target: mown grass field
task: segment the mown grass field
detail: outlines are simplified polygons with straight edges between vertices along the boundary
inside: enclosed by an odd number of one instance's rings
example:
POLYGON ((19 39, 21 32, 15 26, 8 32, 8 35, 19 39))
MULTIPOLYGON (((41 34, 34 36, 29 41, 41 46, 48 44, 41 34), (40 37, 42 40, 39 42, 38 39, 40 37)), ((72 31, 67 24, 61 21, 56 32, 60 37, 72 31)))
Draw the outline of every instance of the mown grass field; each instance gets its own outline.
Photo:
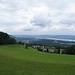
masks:
POLYGON ((25 47, 21 45, 8 45, 4 46, 0 46, 0 75, 75 75, 75 56, 73 55, 63 55, 46 53, 37 51, 37 50, 31 48, 25 49, 25 47))

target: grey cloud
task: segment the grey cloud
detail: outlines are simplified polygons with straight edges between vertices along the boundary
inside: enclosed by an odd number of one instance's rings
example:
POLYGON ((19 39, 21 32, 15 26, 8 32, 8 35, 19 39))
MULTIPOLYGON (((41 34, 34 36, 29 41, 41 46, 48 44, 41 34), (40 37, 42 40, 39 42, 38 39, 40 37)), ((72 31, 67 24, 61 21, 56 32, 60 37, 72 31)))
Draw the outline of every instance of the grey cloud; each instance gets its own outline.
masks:
MULTIPOLYGON (((1 3, 4 3, 10 6, 8 7, 11 8, 7 10, 15 12, 17 10, 22 9, 26 9, 30 7, 34 7, 42 5, 48 6, 50 8, 56 9, 60 9, 60 10, 67 6, 68 3, 73 2, 75 1, 73 0, 69 1, 71 0, 56 0, 58 1, 54 0, 12 0, 14 1, 8 0, 0 0, 1 3)), ((5 10, 6 10, 6 9, 5 8, 5 10)))
POLYGON ((22 25, 26 23, 20 22, 10 22, 0 21, 0 25, 8 26, 7 25, 9 26, 14 25, 14 26, 17 25, 22 25))
POLYGON ((67 21, 61 21, 60 23, 62 24, 71 25, 75 24, 75 21, 69 20, 65 20, 67 21))
POLYGON ((48 16, 40 14, 41 15, 38 15, 34 16, 32 22, 31 20, 31 24, 33 24, 35 26, 45 27, 46 26, 51 25, 52 21, 48 16), (45 18, 45 16, 46 16, 46 17, 45 18))
POLYGON ((24 29, 24 31, 33 31, 33 29, 29 28, 28 29, 24 29))
MULTIPOLYGON (((8 7, 4 9, 1 10, 4 11, 2 10, 7 11, 9 11, 7 12, 13 13, 18 10, 23 8, 25 5, 20 2, 22 1, 18 0, 18 3, 17 0, 12 0, 14 1, 8 0, 0 0, 0 3, 6 5, 8 7)), ((24 2, 25 2, 25 1, 24 0, 24 2)))
POLYGON ((65 18, 59 22, 62 24, 69 25, 75 25, 75 14, 71 14, 70 12, 69 16, 64 15, 67 17, 65 18))

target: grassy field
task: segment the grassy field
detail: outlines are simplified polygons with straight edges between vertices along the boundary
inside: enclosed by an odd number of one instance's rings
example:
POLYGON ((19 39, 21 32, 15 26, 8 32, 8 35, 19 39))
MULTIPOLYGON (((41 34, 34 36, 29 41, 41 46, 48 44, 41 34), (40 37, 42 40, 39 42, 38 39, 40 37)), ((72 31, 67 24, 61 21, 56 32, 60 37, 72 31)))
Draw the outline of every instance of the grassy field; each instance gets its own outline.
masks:
POLYGON ((65 55, 59 54, 61 55, 57 54, 52 54, 48 53, 40 52, 36 50, 31 48, 25 49, 25 47, 21 45, 8 45, 4 46, 0 46, 0 75, 75 75, 75 56, 73 55, 65 55))

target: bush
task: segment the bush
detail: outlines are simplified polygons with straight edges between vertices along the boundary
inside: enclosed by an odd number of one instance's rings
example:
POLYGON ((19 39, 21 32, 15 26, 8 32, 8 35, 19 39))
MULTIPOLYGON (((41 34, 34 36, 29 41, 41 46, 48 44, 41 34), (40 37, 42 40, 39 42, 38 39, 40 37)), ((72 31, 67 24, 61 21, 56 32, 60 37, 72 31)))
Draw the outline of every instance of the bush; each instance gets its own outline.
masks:
POLYGON ((38 52, 39 51, 44 51, 40 48, 42 47, 37 47, 38 52))

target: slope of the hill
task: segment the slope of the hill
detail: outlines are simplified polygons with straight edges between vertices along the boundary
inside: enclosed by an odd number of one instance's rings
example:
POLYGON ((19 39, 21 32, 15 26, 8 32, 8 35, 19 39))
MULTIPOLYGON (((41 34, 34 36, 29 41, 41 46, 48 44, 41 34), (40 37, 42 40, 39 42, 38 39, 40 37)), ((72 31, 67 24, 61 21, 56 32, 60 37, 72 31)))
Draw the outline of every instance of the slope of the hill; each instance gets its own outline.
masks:
POLYGON ((8 45, 4 46, 0 46, 0 75, 75 75, 75 56, 71 55, 65 55, 53 54, 40 52, 36 50, 31 48, 25 49, 25 47, 21 45, 8 45))

